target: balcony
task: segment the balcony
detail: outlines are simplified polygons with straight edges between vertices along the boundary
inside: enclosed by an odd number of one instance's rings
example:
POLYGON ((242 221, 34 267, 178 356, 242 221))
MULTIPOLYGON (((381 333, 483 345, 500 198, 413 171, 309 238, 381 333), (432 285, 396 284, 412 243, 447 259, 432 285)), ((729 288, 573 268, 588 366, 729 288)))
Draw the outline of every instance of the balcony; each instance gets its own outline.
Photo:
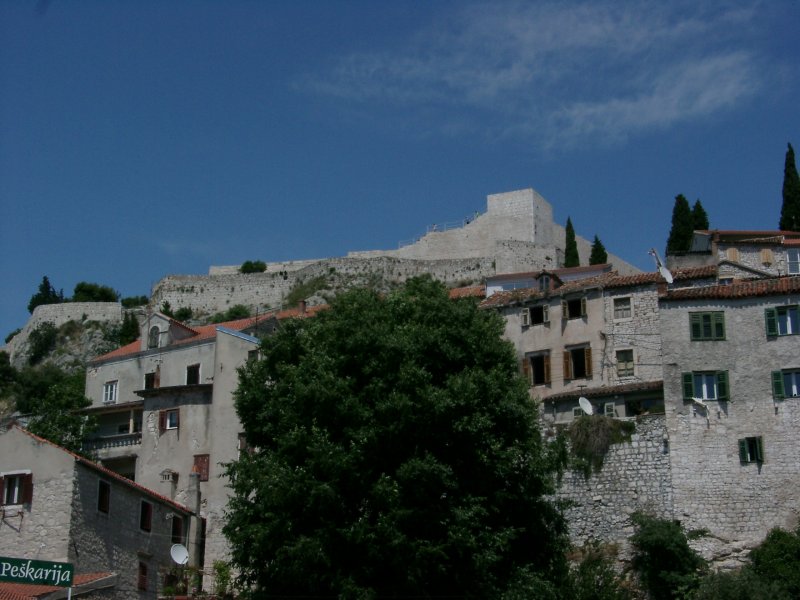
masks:
POLYGON ((87 440, 83 445, 84 451, 92 451, 141 445, 141 432, 121 434, 87 440))

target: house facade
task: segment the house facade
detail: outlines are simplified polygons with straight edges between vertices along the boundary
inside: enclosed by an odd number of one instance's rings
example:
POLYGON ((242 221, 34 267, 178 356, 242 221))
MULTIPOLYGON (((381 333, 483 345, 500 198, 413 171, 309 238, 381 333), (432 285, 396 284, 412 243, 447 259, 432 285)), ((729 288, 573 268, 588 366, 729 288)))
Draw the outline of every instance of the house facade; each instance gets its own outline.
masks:
POLYGON ((164 576, 174 565, 170 552, 173 544, 181 544, 196 557, 202 528, 196 512, 96 464, 14 426, 0 434, 0 512, 0 555, 17 558, 72 563, 76 574, 101 573, 104 587, 93 592, 93 597, 132 599, 152 598, 162 589, 164 576))
MULTIPOLYGON (((553 423, 568 423, 583 413, 578 400, 582 396, 591 402, 594 412, 614 417, 630 417, 649 412, 663 412, 661 383, 662 379, 658 296, 667 286, 659 273, 622 276, 612 271, 585 278, 564 281, 543 271, 552 287, 544 285, 497 292, 480 304, 485 309, 498 310, 505 320, 505 337, 515 345, 523 374, 530 382, 531 394, 543 402, 543 416, 553 423)), ((715 281, 716 269, 712 266, 678 271, 675 275, 676 285, 696 285, 715 281)))
POLYGON ((703 541, 710 554, 720 553, 715 546, 734 545, 750 547, 761 541, 772 527, 795 528, 800 508, 800 314, 800 277, 782 277, 668 292, 659 300, 664 371, 664 387, 675 516, 689 529, 708 529, 711 535, 703 541))

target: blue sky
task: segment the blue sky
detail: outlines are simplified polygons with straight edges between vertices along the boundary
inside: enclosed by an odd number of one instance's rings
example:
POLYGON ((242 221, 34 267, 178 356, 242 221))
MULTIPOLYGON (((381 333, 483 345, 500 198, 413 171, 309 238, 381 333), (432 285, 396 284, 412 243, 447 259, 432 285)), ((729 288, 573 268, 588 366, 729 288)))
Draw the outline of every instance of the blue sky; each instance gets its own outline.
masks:
POLYGON ((458 220, 485 207, 485 195, 532 186, 552 203, 558 223, 570 216, 578 234, 590 239, 597 233, 608 250, 649 271, 649 247, 665 248, 675 194, 701 200, 715 229, 777 229, 786 142, 800 148, 800 4, 797 0, 526 2, 175 1, 7 0, 0 3, 0 261, 4 291, 0 296, 0 335, 25 324, 28 302, 44 274, 69 297, 79 280, 109 285, 126 296, 145 294, 165 274, 206 274, 210 265, 340 256, 351 250, 390 249, 425 232, 429 224, 458 220))

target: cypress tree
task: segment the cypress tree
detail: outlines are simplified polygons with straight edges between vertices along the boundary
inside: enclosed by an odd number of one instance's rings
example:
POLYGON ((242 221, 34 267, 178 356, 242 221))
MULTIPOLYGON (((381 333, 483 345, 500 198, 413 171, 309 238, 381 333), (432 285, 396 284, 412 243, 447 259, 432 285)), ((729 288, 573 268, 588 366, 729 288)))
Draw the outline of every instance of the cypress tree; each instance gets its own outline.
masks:
POLYGON ((595 235, 591 250, 589 262, 590 265, 604 264, 608 262, 608 256, 604 246, 597 235, 595 235))
POLYGON ((692 211, 693 230, 709 230, 709 221, 708 216, 699 199, 698 199, 693 206, 692 211))
POLYGON ((675 199, 675 203, 673 208, 671 229, 669 235, 667 243, 666 254, 674 254, 688 251, 691 245, 693 234, 693 223, 692 212, 686 199, 681 193, 675 199))
POLYGON ((565 229, 565 252, 564 267, 577 267, 580 263, 577 246, 575 232, 570 218, 568 217, 565 229))
POLYGON ((792 145, 788 143, 788 148, 785 156, 784 177, 782 192, 783 201, 779 226, 780 230, 795 231, 800 231, 800 178, 796 166, 794 152, 792 145))

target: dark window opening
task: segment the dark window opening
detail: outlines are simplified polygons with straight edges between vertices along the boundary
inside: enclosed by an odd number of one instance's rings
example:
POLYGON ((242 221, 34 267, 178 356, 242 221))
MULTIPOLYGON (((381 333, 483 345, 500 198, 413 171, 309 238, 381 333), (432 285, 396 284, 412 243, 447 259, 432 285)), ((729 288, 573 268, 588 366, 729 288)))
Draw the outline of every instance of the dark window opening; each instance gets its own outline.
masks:
POLYGON ((531 366, 532 385, 542 385, 550 383, 550 358, 548 354, 534 355, 530 358, 531 366))
POLYGON ((152 527, 152 523, 153 505, 150 503, 142 500, 140 510, 140 529, 144 531, 150 532, 152 527))
POLYGON ((98 502, 97 507, 98 511, 103 513, 108 514, 110 509, 110 499, 111 487, 109 483, 103 480, 99 481, 98 494, 98 502))
POLYGON ((196 385, 200 383, 200 364, 196 364, 187 366, 186 373, 186 385, 196 385))

